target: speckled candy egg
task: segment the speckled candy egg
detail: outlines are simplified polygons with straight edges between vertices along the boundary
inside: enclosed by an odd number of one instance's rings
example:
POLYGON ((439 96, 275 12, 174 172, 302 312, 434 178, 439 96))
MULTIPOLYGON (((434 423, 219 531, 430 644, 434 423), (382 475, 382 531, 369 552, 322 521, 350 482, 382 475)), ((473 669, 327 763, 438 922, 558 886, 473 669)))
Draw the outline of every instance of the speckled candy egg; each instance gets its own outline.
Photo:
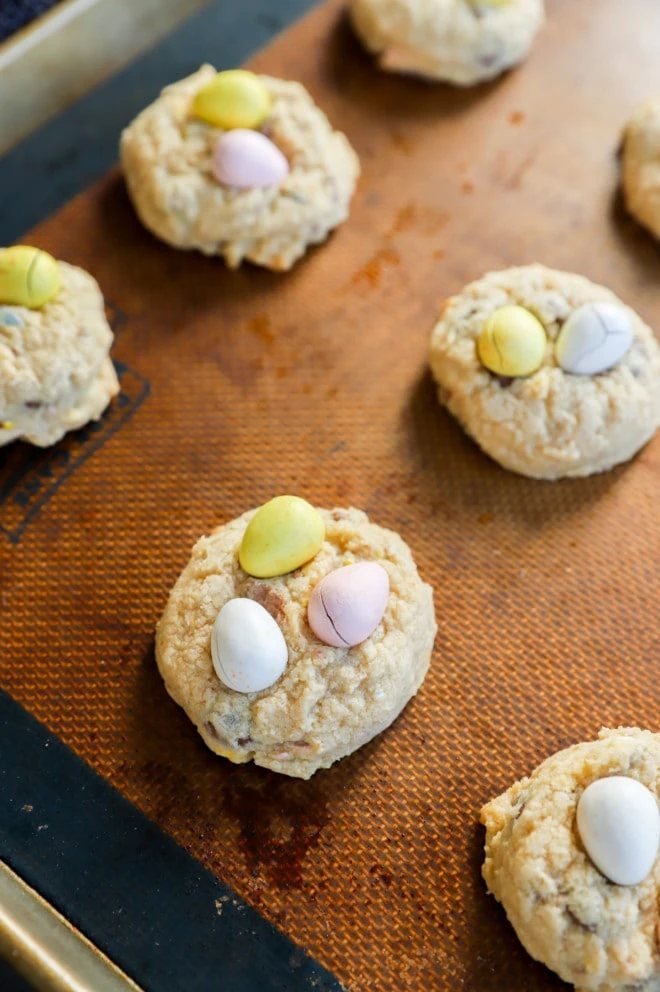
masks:
POLYGON ((584 305, 573 312, 564 324, 557 339, 555 350, 557 361, 564 371, 575 374, 594 375, 605 371, 617 364, 629 349, 633 340, 633 328, 631 319, 626 309, 616 303, 598 302, 584 305))
POLYGON ((308 619, 310 626, 318 638, 331 646, 340 647, 352 647, 366 640, 374 631, 384 615, 389 595, 389 575, 382 566, 374 562, 363 562, 342 567, 331 572, 316 584, 308 605, 308 619))
POLYGON ((284 671, 288 660, 288 649, 282 632, 275 620, 258 602, 245 598, 238 598, 228 601, 220 611, 213 625, 211 644, 213 666, 218 677, 226 687, 244 693, 258 692, 274 684, 284 671))
POLYGON ((281 150, 268 138, 260 132, 244 129, 236 129, 222 134, 215 145, 212 168, 214 177, 221 184, 241 189, 277 186, 284 180, 289 172, 289 164, 281 150))
POLYGON ((625 776, 612 776, 597 780, 587 787, 580 798, 577 810, 577 828, 587 853, 598 869, 611 881, 620 885, 637 885, 650 873, 657 856, 660 839, 660 816, 656 796, 639 781, 625 776))

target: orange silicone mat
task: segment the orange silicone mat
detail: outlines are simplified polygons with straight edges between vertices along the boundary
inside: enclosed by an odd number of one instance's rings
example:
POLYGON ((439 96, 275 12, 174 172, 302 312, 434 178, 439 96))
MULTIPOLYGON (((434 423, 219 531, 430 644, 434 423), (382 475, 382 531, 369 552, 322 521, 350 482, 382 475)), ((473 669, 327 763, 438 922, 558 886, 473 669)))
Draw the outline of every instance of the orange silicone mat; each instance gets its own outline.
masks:
POLYGON ((631 463, 601 477, 545 484, 508 474, 486 458, 438 405, 426 364, 427 338, 444 298, 486 270, 538 260, 601 280, 637 308, 650 325, 660 324, 659 249, 623 212, 618 191, 617 148, 622 125, 637 103, 658 87, 658 0, 550 0, 547 23, 526 65, 491 85, 462 90, 379 74, 349 33, 340 3, 330 2, 288 31, 252 62, 255 68, 302 81, 358 150, 364 171, 348 223, 284 276, 248 267, 231 274, 217 261, 171 250, 148 235, 134 217, 120 177, 114 173, 34 231, 27 240, 90 270, 102 284, 117 331, 122 393, 103 420, 43 454, 18 444, 1 454, 0 505, 1 685, 149 816, 357 992, 470 989, 482 992, 560 989, 562 984, 526 955, 480 879, 479 806, 556 749, 596 734, 601 724, 658 727, 658 439, 631 463), (153 629, 171 587, 199 535, 275 494, 292 490, 323 506, 354 504, 404 535, 435 594, 439 631, 431 669, 422 690, 394 726, 362 751, 306 783, 214 758, 163 689, 153 660, 153 629))

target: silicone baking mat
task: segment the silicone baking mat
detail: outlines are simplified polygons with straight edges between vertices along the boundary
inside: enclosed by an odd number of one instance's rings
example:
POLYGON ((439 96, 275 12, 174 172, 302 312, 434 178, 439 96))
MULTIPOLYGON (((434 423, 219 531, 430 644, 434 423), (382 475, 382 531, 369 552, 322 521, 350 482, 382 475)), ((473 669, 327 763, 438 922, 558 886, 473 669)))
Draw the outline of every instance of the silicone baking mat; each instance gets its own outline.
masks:
POLYGON ((602 724, 657 727, 659 441, 652 443, 631 464, 592 479, 544 484, 508 474, 487 459, 438 405, 426 365, 427 338, 444 298, 487 269, 535 261, 583 273, 610 286, 653 324, 660 322, 658 247, 621 211, 616 147, 624 120, 656 84, 660 10, 654 0, 583 2, 555 0, 528 63, 494 84, 465 91, 379 74, 351 36, 340 3, 327 3, 272 44, 251 63, 259 70, 301 80, 357 148, 364 170, 348 223, 285 276, 247 267, 231 274, 217 261, 168 249, 140 228, 116 173, 85 193, 26 239, 87 268, 101 281, 115 326, 122 394, 104 419, 43 454, 18 445, 3 454, 0 476, 0 541, 3 644, 1 685, 176 840, 357 992, 402 990, 549 990, 564 986, 528 958, 479 878, 484 833, 478 824, 479 806, 556 749, 595 735, 602 724), (439 630, 431 669, 422 690, 393 727, 357 754, 304 783, 212 757, 160 684, 153 657, 153 629, 171 587, 199 535, 275 494, 294 491, 323 506, 354 504, 404 536, 435 593, 439 630))

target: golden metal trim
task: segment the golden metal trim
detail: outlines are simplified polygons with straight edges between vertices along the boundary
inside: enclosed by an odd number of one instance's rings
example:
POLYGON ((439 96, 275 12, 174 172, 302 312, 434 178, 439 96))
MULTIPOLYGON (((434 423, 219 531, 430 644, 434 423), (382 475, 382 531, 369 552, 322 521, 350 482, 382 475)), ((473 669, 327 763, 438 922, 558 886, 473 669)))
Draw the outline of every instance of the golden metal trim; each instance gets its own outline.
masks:
POLYGON ((129 978, 59 913, 5 864, 0 861, 0 955, 41 992, 141 992, 138 986, 129 978))
POLYGON ((0 44, 0 155, 5 152, 46 120, 79 98, 168 34, 183 21, 209 4, 211 0, 74 0, 63 0, 52 9, 0 44))

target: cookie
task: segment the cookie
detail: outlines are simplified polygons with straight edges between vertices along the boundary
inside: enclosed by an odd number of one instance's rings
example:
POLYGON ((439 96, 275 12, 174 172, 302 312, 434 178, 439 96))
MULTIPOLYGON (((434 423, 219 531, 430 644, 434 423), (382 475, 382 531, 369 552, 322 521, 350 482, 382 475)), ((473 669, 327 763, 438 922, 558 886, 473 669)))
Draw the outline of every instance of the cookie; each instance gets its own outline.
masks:
MULTIPOLYGON (((660 423, 660 349, 651 329, 610 291, 580 276, 553 270, 537 264, 487 274, 447 301, 431 337, 430 362, 442 402, 486 453, 507 469, 541 480, 590 475, 630 459, 654 434, 660 423), (523 334, 519 354, 496 353, 493 329, 523 334), (538 334, 532 333, 533 324, 545 335, 545 348, 538 354, 538 334), (581 337, 602 333, 597 343, 581 337), (607 367, 607 357, 619 356, 611 367, 607 367), (516 362, 532 362, 519 368, 516 362), (532 370, 540 356, 540 366, 532 370)), ((507 348, 515 343, 511 335, 507 340, 507 348)))
POLYGON ((660 862, 657 856, 658 816, 657 801, 660 778, 660 735, 637 729, 601 730, 598 740, 571 746, 547 759, 529 776, 483 807, 480 817, 486 828, 484 878, 491 893, 499 900, 525 949, 581 992, 651 991, 660 987, 660 955, 658 949, 660 862), (636 847, 651 844, 643 878, 635 884, 617 884, 597 867, 587 849, 596 842, 585 821, 594 813, 596 832, 619 856, 636 858, 636 847), (608 793, 625 787, 626 802, 592 803, 588 810, 587 795, 604 787, 608 793), (613 819, 618 821, 618 828, 607 838, 613 819))
POLYGON ((623 183, 623 192, 627 208, 633 216, 657 238, 660 238, 660 96, 646 102, 636 110, 624 133, 622 161, 623 183))
MULTIPOLYGON (((198 541, 190 561, 175 584, 157 630, 155 658, 169 694, 182 706, 211 750, 237 763, 251 761, 280 773, 305 779, 362 746, 390 725, 419 688, 427 671, 436 629, 431 587, 421 581, 408 547, 397 534, 371 523, 364 513, 355 509, 320 510, 322 544, 307 545, 297 560, 313 555, 306 563, 287 574, 258 579, 242 569, 240 561, 254 571, 274 571, 254 566, 260 535, 256 524, 245 534, 256 513, 251 511, 198 541), (338 611, 338 602, 325 587, 326 620, 335 626, 343 646, 331 646, 311 602, 315 590, 345 565, 364 562, 379 564, 389 580, 389 596, 375 628, 359 645, 348 647, 350 623, 338 611), (212 639, 228 636, 217 625, 224 622, 223 608, 252 601, 252 610, 244 609, 248 620, 258 603, 268 614, 260 629, 269 638, 260 652, 258 671, 253 670, 247 683, 239 665, 215 668, 212 639), (283 635, 288 658, 282 675, 262 691, 238 691, 223 680, 243 689, 257 684, 272 661, 274 674, 282 662, 280 639, 268 633, 271 617, 283 635), (261 663, 268 652, 268 667, 261 663)), ((361 588, 370 579, 361 576, 361 588)))
MULTIPOLYGON (((198 96, 219 77, 211 66, 205 65, 192 75, 168 87, 122 132, 121 161, 131 198, 142 223, 158 237, 176 247, 222 256, 232 269, 245 260, 276 270, 288 270, 309 246, 324 241, 331 230, 345 220, 359 172, 359 162, 346 137, 334 129, 300 84, 265 76, 254 77, 267 93, 268 115, 257 130, 222 128, 196 115, 209 112, 198 96), (272 176, 272 184, 239 188, 238 169, 245 182, 266 183, 265 172, 272 176), (281 167, 283 157, 286 174, 283 178, 281 167), (264 160, 264 146, 271 149, 264 160)), ((225 122, 252 125, 259 117, 228 115, 225 122)))
POLYGON ((86 271, 64 262, 58 262, 60 288, 52 298, 37 308, 0 304, 0 446, 20 438, 40 447, 52 446, 67 432, 99 418, 119 389, 114 367, 108 355, 114 337, 105 316, 104 301, 97 282, 86 271))
POLYGON ((465 86, 494 78, 524 59, 544 18, 543 0, 430 0, 351 0, 350 15, 355 31, 367 49, 377 56, 380 67, 386 70, 412 73, 465 86))

